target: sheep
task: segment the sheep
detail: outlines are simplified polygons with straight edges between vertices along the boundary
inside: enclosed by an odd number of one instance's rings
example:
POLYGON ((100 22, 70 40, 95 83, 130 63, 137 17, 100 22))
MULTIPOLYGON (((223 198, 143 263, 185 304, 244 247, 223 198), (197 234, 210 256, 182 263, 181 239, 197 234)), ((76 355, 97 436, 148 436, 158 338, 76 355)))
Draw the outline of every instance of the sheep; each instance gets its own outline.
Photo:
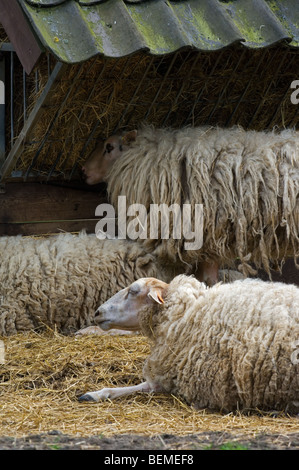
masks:
POLYGON ((297 268, 299 267, 296 259, 299 255, 299 135, 297 131, 268 132, 246 131, 239 127, 225 129, 208 127, 173 129, 155 129, 149 125, 137 131, 132 131, 128 134, 111 136, 104 144, 104 154, 98 153, 98 165, 102 166, 104 155, 111 157, 102 180, 107 182, 108 196, 112 205, 117 208, 118 196, 125 194, 128 206, 134 203, 144 204, 149 211, 150 204, 191 204, 193 213, 195 204, 203 204, 203 244, 200 250, 184 250, 184 240, 143 240, 144 244, 152 247, 160 247, 160 256, 172 259, 179 257, 185 262, 196 267, 201 262, 205 270, 209 265, 215 282, 215 271, 219 265, 233 266, 237 261, 239 270, 247 276, 256 274, 258 269, 263 268, 271 278, 270 267, 279 268, 286 258, 293 257, 297 268))
POLYGON ((124 135, 120 132, 111 136, 105 141, 99 140, 96 144, 92 152, 81 168, 82 176, 85 181, 88 185, 93 185, 104 182, 107 182, 107 177, 113 165, 123 152, 129 149, 130 144, 136 139, 137 131, 130 131, 124 135))
POLYGON ((110 166, 108 168, 109 158, 105 158, 107 153, 104 147, 104 141, 99 141, 95 147, 93 151, 89 157, 86 161, 81 169, 82 175, 83 178, 88 185, 94 185, 98 183, 103 181, 103 179, 109 170, 110 166), (98 155, 103 155, 103 158, 101 160, 101 165, 98 164, 99 160, 98 155))
MULTIPOLYGON (((127 240, 101 240, 82 231, 79 235, 67 233, 44 238, 20 237, 0 237, 0 335, 9 335, 17 332, 48 327, 65 334, 103 334, 103 329, 92 327, 94 312, 98 304, 104 302, 129 283, 143 276, 155 275, 169 281, 178 273, 186 272, 185 266, 179 264, 161 263, 154 252, 150 253, 138 242, 127 240)), ((236 277, 235 271, 223 270, 219 275, 224 282, 229 282, 236 277)), ((124 334, 122 330, 116 334, 124 334)))
POLYGON ((78 235, 66 233, 44 238, 9 236, 0 237, 0 335, 10 335, 22 331, 48 327, 68 335, 92 324, 94 312, 99 304, 104 302, 122 288, 142 276, 160 275, 165 280, 170 280, 177 272, 174 266, 159 263, 154 254, 149 253, 140 243, 127 240, 100 240, 95 236, 82 232, 78 235))
POLYGON ((97 309, 94 320, 102 329, 119 328, 140 329, 151 341, 151 351, 143 367, 144 382, 138 385, 118 388, 107 388, 82 395, 79 401, 98 401, 108 398, 112 399, 138 391, 147 392, 162 392, 177 395, 188 404, 198 408, 205 408, 225 412, 254 409, 267 410, 278 410, 291 413, 299 411, 299 289, 295 286, 252 279, 238 280, 230 284, 219 283, 209 288, 192 276, 178 275, 169 284, 154 278, 141 278, 122 290, 97 309))
MULTIPOLYGON (((75 332, 75 336, 94 335, 101 336, 108 333, 112 336, 117 335, 122 335, 139 334, 141 331, 131 330, 133 331, 127 330, 121 330, 117 329, 109 330, 109 332, 106 332, 102 329, 96 325, 92 325, 81 329, 75 332)), ((220 282, 227 283, 231 283, 236 280, 245 279, 244 275, 237 271, 228 269, 220 269, 219 272, 219 278, 220 282)), ((184 265, 179 266, 178 264, 175 269, 178 274, 179 271, 184 272, 184 265)))

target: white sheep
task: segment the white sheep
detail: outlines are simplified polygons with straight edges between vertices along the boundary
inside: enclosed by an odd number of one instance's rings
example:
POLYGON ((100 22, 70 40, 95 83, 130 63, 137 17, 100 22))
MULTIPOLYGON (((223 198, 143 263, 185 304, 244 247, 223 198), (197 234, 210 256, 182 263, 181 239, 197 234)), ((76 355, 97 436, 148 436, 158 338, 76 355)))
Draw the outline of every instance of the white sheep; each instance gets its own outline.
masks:
POLYGON ((94 167, 96 160, 101 181, 107 181, 110 202, 116 209, 119 195, 126 195, 128 206, 134 203, 144 204, 149 211, 150 204, 178 204, 191 203, 194 215, 194 204, 203 204, 203 247, 197 251, 184 250, 184 236, 179 240, 143 240, 152 247, 160 247, 160 255, 174 259, 178 257, 194 266, 201 262, 204 269, 215 283, 218 265, 233 266, 236 261, 244 274, 256 274, 254 267, 265 269, 269 275, 271 266, 276 268, 286 257, 299 257, 299 133, 295 131, 269 132, 246 131, 238 127, 226 129, 216 128, 187 128, 178 130, 156 129, 148 126, 124 135, 113 135, 92 154, 92 161, 87 162, 84 169, 89 184, 94 183, 94 167))
POLYGON ((159 263, 154 254, 150 254, 140 243, 127 240, 100 240, 94 235, 88 235, 83 232, 78 235, 62 234, 45 238, 35 238, 16 236, 0 237, 0 335, 9 335, 22 331, 45 327, 49 327, 63 333, 72 333, 79 329, 92 325, 94 313, 98 305, 104 302, 121 289, 140 277, 161 275, 163 279, 170 281, 177 272, 173 266, 159 263))
MULTIPOLYGON (((94 313, 98 305, 106 300, 133 281, 145 276, 157 276, 169 282, 176 274, 186 272, 186 265, 167 263, 162 263, 154 253, 150 253, 141 243, 128 240, 101 240, 82 231, 79 235, 65 233, 55 236, 40 238, 14 236, 0 237, 0 335, 8 335, 32 329, 49 327, 65 334, 76 332, 77 335, 88 334, 103 334, 102 329, 92 326, 94 313)), ((236 275, 235 271, 223 270, 219 275, 224 282, 230 282, 236 275)))
POLYGON ((140 329, 152 342, 151 352, 144 365, 143 372, 145 382, 134 386, 118 388, 106 388, 99 391, 89 392, 80 397, 81 401, 97 401, 108 398, 112 399, 138 391, 148 392, 159 391, 177 395, 196 407, 220 410, 227 412, 239 409, 282 410, 291 413, 299 411, 299 289, 295 286, 248 279, 228 284, 218 284, 210 288, 190 276, 179 275, 168 284, 153 278, 143 278, 135 282, 115 295, 98 309, 95 321, 102 329, 119 328, 140 329))

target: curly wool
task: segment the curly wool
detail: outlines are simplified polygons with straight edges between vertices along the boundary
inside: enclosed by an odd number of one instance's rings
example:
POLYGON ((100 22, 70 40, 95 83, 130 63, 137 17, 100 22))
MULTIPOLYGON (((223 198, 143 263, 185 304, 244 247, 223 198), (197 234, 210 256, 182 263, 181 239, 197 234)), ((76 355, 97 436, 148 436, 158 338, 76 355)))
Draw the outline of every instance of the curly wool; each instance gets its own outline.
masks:
POLYGON ((139 131, 136 141, 113 166, 108 177, 108 192, 111 203, 117 208, 118 195, 126 195, 128 205, 135 203, 144 204, 149 211, 150 204, 182 204, 190 202, 194 213, 194 204, 203 204, 204 217, 203 238, 203 245, 200 250, 192 251, 184 250, 184 239, 178 240, 144 240, 151 248, 160 246, 160 255, 174 259, 178 257, 193 266, 204 260, 215 260, 221 265, 233 266, 236 260, 240 261, 239 268, 245 275, 257 273, 252 269, 252 263, 258 268, 264 268, 270 275, 270 266, 279 267, 285 258, 299 256, 299 132, 286 130, 281 133, 246 131, 238 127, 229 129, 211 128, 187 128, 180 130, 155 129, 151 127, 145 127, 139 131))
POLYGON ((236 281, 232 284, 222 284, 209 288, 192 277, 179 275, 170 283, 166 296, 164 306, 156 306, 142 310, 139 318, 143 333, 150 337, 153 343, 150 355, 145 363, 143 372, 146 381, 161 385, 166 392, 179 395, 189 403, 197 407, 221 410, 226 412, 242 409, 284 410, 291 413, 299 411, 299 290, 296 286, 252 280, 236 281))
POLYGON ((138 243, 125 240, 99 240, 93 235, 82 233, 78 235, 66 234, 40 239, 17 237, 0 237, 0 335, 6 335, 47 326, 63 333, 69 333, 92 324, 96 308, 117 292, 135 280, 145 276, 161 276, 170 282, 175 273, 173 266, 161 266, 153 255, 147 252, 145 248, 138 243))

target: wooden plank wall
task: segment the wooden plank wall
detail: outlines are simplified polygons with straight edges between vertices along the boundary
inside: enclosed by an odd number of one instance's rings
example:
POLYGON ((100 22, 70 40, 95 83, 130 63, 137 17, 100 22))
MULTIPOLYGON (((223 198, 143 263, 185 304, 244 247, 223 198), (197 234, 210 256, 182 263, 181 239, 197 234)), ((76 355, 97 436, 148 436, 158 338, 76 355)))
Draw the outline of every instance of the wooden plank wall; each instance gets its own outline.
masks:
POLYGON ((59 233, 63 231, 70 232, 77 232, 85 228, 88 233, 95 233, 95 228, 97 220, 95 217, 95 210, 98 205, 107 201, 105 197, 105 191, 90 191, 89 189, 62 187, 39 183, 6 183, 4 187, 4 192, 0 194, 0 236, 7 235, 37 235, 53 233, 59 233))
MULTIPOLYGON (((95 216, 96 207, 102 203, 108 203, 105 191, 105 185, 100 185, 99 189, 82 185, 78 187, 65 187, 42 183, 5 183, 5 192, 0 194, 0 236, 11 235, 22 235, 26 236, 51 234, 65 232, 78 232, 84 229, 89 233, 95 233, 95 227, 98 220, 95 216)), ((272 271, 272 277, 274 281, 279 282, 292 283, 299 286, 299 270, 295 268, 294 259, 288 259, 284 265, 281 273, 272 271)), ((269 280, 268 275, 263 271, 259 271, 259 278, 269 280)))

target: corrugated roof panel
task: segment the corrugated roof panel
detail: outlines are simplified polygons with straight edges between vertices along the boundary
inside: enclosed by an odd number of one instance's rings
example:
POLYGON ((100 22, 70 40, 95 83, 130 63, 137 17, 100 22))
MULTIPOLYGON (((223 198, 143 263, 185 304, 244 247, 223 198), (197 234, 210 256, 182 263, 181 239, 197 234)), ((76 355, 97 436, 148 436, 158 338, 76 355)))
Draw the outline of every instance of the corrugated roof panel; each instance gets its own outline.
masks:
MULTIPOLYGON (((84 24, 88 26, 88 30, 95 44, 97 49, 96 53, 102 54, 108 57, 119 57, 128 55, 138 50, 146 49, 147 46, 143 36, 139 33, 124 3, 119 1, 109 2, 109 1, 100 5, 98 4, 92 7, 83 6, 79 7, 81 18, 84 24)), ((90 52, 89 57, 94 54, 90 52)))
POLYGON ((43 45, 61 61, 69 63, 82 62, 97 54, 113 57, 120 57, 142 50, 159 55, 173 52, 184 47, 191 47, 202 51, 219 49, 238 42, 249 48, 267 47, 281 41, 287 42, 294 47, 299 47, 299 7, 298 0, 240 0, 142 0, 59 0, 18 0, 43 45))
MULTIPOLYGON (((81 7, 75 2, 66 1, 59 6, 55 6, 50 8, 36 8, 26 2, 26 12, 33 27, 45 48, 51 51, 60 61, 68 63, 75 63, 83 61, 99 53, 98 45, 95 41, 88 24, 82 15, 81 7)), ((23 8, 25 5, 23 1, 23 8)))
POLYGON ((198 0, 190 0, 187 2, 169 2, 168 4, 172 11, 172 16, 176 17, 180 25, 189 41, 189 44, 198 49, 203 50, 210 50, 222 48, 235 42, 242 41, 243 37, 230 19, 230 15, 226 12, 224 8, 219 7, 219 0, 213 0, 208 1, 198 0))
POLYGON ((289 40, 290 36, 273 12, 264 0, 251 0, 250 2, 247 0, 236 0, 223 3, 223 8, 228 12, 237 28, 242 34, 244 38, 244 44, 249 47, 262 47, 269 46, 283 40, 289 40))
POLYGON ((178 19, 169 6, 168 2, 158 1, 147 5, 141 3, 131 4, 127 4, 126 7, 131 20, 131 27, 134 28, 143 39, 150 52, 153 54, 165 54, 179 49, 185 46, 191 45, 187 36, 178 19))
POLYGON ((80 5, 88 6, 92 6, 99 3, 103 3, 107 0, 77 0, 80 5))
POLYGON ((275 16, 284 28, 288 35, 291 39, 290 44, 295 47, 299 47, 299 5, 298 0, 267 0, 267 4, 272 11, 275 16))
POLYGON ((46 7, 55 6, 63 3, 67 1, 68 0, 27 0, 27 3, 33 5, 31 6, 40 7, 46 7))

